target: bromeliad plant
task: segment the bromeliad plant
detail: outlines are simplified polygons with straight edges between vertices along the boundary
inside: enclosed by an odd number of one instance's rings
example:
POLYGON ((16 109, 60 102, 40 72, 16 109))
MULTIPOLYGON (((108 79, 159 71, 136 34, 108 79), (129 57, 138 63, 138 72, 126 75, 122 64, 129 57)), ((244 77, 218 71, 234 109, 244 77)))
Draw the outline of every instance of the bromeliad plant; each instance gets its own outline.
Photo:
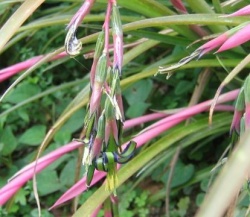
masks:
MULTIPOLYGON (((45 203, 47 196, 42 191, 42 209, 52 205, 51 211, 65 203, 65 213, 60 213, 61 217, 72 212, 74 217, 87 216, 97 216, 100 209, 104 209, 105 216, 144 216, 148 214, 131 212, 129 203, 142 206, 146 200, 145 209, 156 204, 165 207, 164 212, 168 216, 195 216, 188 208, 188 200, 200 200, 201 193, 195 195, 205 179, 211 177, 211 172, 218 168, 221 162, 226 162, 227 166, 216 179, 200 208, 197 201, 196 216, 220 216, 228 209, 228 216, 232 210, 240 211, 247 215, 247 207, 230 203, 238 194, 246 178, 246 172, 250 167, 249 157, 245 157, 249 150, 249 76, 237 75, 242 69, 249 66, 249 55, 240 62, 246 53, 244 43, 249 40, 248 17, 241 17, 249 14, 249 7, 241 0, 241 10, 230 1, 212 3, 203 0, 189 1, 119 0, 86 0, 72 18, 72 8, 77 9, 79 3, 68 4, 62 1, 60 12, 57 6, 46 5, 39 11, 43 16, 31 23, 21 26, 24 21, 44 1, 40 0, 26 0, 0 30, 0 52, 9 52, 12 48, 24 53, 17 42, 32 33, 31 45, 44 42, 45 46, 34 48, 35 54, 22 58, 22 62, 0 70, 0 81, 4 81, 22 70, 27 69, 0 98, 4 111, 0 114, 1 126, 0 159, 9 172, 11 160, 23 153, 34 153, 27 161, 34 160, 36 155, 34 145, 41 143, 39 154, 45 149, 48 153, 26 166, 18 161, 15 165, 20 169, 0 190, 0 205, 8 204, 1 211, 25 216, 19 208, 11 208, 12 202, 17 205, 21 188, 38 172, 45 173, 44 168, 61 159, 60 167, 54 166, 60 174, 73 172, 71 161, 77 165, 76 173, 71 176, 75 178, 70 185, 63 185, 63 179, 55 175, 53 180, 47 183, 50 188, 55 180, 60 180, 54 192, 63 193, 53 205, 45 203), (24 110, 29 103, 40 99, 44 100, 38 105, 47 111, 49 106, 59 108, 58 104, 69 102, 63 111, 59 111, 57 119, 46 113, 42 121, 52 126, 45 136, 45 128, 40 126, 29 132, 22 133, 25 121, 29 125, 40 122, 34 118, 30 123, 24 110), (135 186, 142 185, 145 191, 149 189, 152 195, 144 201, 126 201, 127 197, 119 193, 119 187, 131 179, 134 185, 131 189, 126 189, 128 195, 135 186), (231 120, 231 136, 235 133, 240 136, 240 141, 232 155, 217 162, 222 149, 231 141, 227 139, 231 120), (77 64, 72 69, 72 61, 88 64, 88 60, 83 61, 81 54, 93 58, 89 71, 83 79, 77 64), (210 38, 209 33, 214 38, 196 49, 186 58, 186 47, 194 41, 198 43, 204 39, 210 38), (56 28, 48 39, 39 38, 39 43, 32 42, 36 36, 44 32, 48 26, 56 28), (242 86, 241 90, 236 90, 220 95, 221 90, 230 80, 234 88, 242 86), (86 190, 92 191, 92 185, 101 186, 86 201, 82 202, 86 190), (205 99, 213 96, 222 79, 223 81, 216 94, 215 99, 199 103, 201 96, 205 99), (71 81, 47 90, 47 85, 57 84, 59 79, 71 81), (53 71, 62 65, 59 76, 43 73, 53 71), (168 81, 161 75, 153 77, 159 68, 159 74, 173 75, 168 81), (219 47, 216 53, 218 61, 207 53, 219 47), (72 76, 76 75, 82 78, 76 81, 65 72, 65 66, 72 76), (192 194, 179 190, 184 186, 192 190, 195 184, 192 194), (38 55, 47 48, 54 51, 46 55, 38 55), (87 105, 86 112, 70 119, 87 105), (67 203, 70 199, 75 199, 70 212, 67 203), (229 71, 231 67, 235 68, 226 76, 222 72, 222 68, 229 71), (149 186, 140 184, 146 177, 150 182, 149 186), (142 115, 150 112, 148 108, 157 109, 156 113, 142 115), (62 24, 68 24, 65 38, 62 24), (236 99, 235 107, 225 104, 236 99), (75 148, 79 150, 79 155, 70 154, 75 148), (87 36, 80 39, 76 36, 87 32, 87 36), (40 81, 47 76, 52 83, 40 81), (209 126, 207 112, 211 105, 209 126), (29 76, 35 70, 38 78, 29 76), (212 115, 214 110, 226 113, 212 115), (98 12, 107 5, 106 13, 98 12), (55 46, 61 46, 64 41, 64 47, 54 50, 55 46), (122 213, 125 202, 127 208, 126 213, 122 213), (84 172, 79 170, 82 160, 84 172), (230 49, 239 45, 243 46, 231 51, 230 49), (185 150, 176 161, 181 149, 185 150), (106 177, 104 186, 100 181, 106 177), (101 31, 94 30, 97 24, 101 31), (155 184, 157 191, 150 189, 155 184), (189 10, 199 14, 189 14, 189 10), (213 145, 220 142, 220 147, 213 145), (117 200, 116 193, 122 200, 117 200), (123 105, 122 95, 126 101, 123 105), (233 111, 234 117, 228 114, 233 111), (155 122, 148 125, 149 120, 155 122), (191 60, 203 57, 197 61, 191 60), (125 121, 125 117, 132 119, 125 121), (44 67, 37 68, 45 63, 44 67), (15 88, 19 81, 21 84, 15 88), (77 156, 79 161, 74 161, 77 156), (80 202, 76 199, 80 196, 80 202), (70 142, 72 137, 75 141, 70 142), (239 154, 244 157, 238 158, 239 154), (186 120, 186 124, 181 123, 186 120)), ((0 23, 8 17, 11 3, 5 0, 3 5, 7 6, 0 23)), ((34 197, 38 196, 36 192, 36 185, 41 189, 39 176, 34 181, 34 197)), ((42 112, 33 105, 30 110, 35 112, 37 119, 42 112)), ((248 195, 242 190, 238 200, 248 195)), ((49 178, 53 173, 53 169, 49 170, 49 178)), ((55 3, 49 0, 45 3, 55 3)), ((238 140, 233 137, 233 143, 238 140)), ((42 215, 37 212, 34 216, 42 215)))

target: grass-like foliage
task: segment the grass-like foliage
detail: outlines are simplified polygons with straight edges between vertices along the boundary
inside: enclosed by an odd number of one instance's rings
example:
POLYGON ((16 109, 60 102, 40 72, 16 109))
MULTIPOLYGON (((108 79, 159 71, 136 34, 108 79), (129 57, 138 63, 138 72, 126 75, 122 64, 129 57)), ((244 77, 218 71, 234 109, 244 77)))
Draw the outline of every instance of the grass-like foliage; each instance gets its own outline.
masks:
POLYGON ((139 217, 152 216, 241 217, 250 215, 249 186, 250 154, 250 78, 249 74, 250 2, 243 0, 182 0, 78 0, 1 0, 0 5, 0 193, 0 216, 47 217, 55 216, 92 217, 139 217))

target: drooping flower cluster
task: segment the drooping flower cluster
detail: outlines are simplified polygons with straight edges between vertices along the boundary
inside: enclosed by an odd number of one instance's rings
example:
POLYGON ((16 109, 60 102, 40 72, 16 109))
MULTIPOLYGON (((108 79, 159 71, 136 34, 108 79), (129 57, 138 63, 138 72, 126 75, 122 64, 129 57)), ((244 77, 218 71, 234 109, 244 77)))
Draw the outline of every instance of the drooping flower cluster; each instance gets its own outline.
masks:
MULTIPOLYGON (((192 60, 196 58, 200 58, 200 57, 217 48, 219 49, 215 52, 217 53, 225 51, 231 49, 240 45, 250 40, 250 26, 249 22, 246 22, 227 31, 223 33, 217 37, 209 41, 201 46, 188 56, 182 59, 176 64, 173 65, 169 67, 159 67, 159 68, 158 72, 162 74, 171 72, 172 71, 186 64, 192 60)), ((249 15, 250 13, 250 6, 246 6, 232 14, 225 16, 236 16, 249 15)))
MULTIPOLYGON (((121 164, 127 162, 132 158, 136 147, 136 143, 131 141, 127 145, 124 150, 121 146, 122 131, 124 119, 122 98, 120 84, 120 78, 122 74, 123 50, 123 36, 121 20, 117 4, 115 0, 109 0, 107 8, 106 15, 102 30, 99 34, 96 45, 93 62, 90 73, 90 99, 87 114, 85 118, 82 132, 79 139, 84 145, 84 152, 82 161, 86 171, 87 179, 87 185, 91 185, 95 169, 107 172, 107 179, 106 186, 109 191, 114 191, 117 185, 117 163, 121 164), (109 52, 109 28, 110 20, 112 24, 113 44, 114 51, 113 64, 110 63, 109 52)), ((82 46, 81 42, 76 37, 76 31, 78 26, 94 4, 95 0, 87 0, 72 19, 67 28, 68 31, 65 42, 65 46, 66 52, 70 55, 76 55, 80 53, 82 46)))

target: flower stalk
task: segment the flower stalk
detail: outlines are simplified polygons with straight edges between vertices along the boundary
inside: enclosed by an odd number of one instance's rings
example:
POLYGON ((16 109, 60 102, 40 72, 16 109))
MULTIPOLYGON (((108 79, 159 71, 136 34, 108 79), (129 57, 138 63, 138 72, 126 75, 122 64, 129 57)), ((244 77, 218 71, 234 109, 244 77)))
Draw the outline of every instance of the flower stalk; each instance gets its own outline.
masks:
MULTIPOLYGON (((123 36, 121 20, 116 0, 109 0, 107 6, 106 14, 102 30, 97 40, 95 52, 90 74, 90 98, 87 115, 86 115, 82 132, 79 140, 84 144, 84 152, 82 162, 86 168, 87 186, 91 185, 91 182, 94 176, 95 170, 105 171, 107 174, 106 189, 114 193, 118 182, 116 174, 117 170, 117 163, 125 163, 132 158, 136 145, 132 142, 128 144, 128 151, 123 152, 121 146, 122 129, 124 120, 124 114, 120 84, 120 80, 122 68, 123 56, 123 36), (113 44, 114 49, 113 58, 113 65, 110 61, 109 55, 110 41, 110 22, 112 22, 113 44)), ((82 20, 90 10, 94 3, 94 0, 85 1, 85 2, 72 19, 67 28, 68 32, 65 42, 65 48, 67 53, 72 56, 79 54, 81 49, 81 44, 76 37, 76 30, 82 20)))

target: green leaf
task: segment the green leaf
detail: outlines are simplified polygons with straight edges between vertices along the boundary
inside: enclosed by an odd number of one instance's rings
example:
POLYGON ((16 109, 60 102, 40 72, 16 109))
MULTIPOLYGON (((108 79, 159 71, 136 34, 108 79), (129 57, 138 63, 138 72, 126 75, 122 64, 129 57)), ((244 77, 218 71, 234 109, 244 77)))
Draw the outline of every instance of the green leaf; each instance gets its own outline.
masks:
MULTIPOLYGON (((66 164, 62 170, 59 179, 60 177, 60 183, 66 187, 69 187, 73 185, 74 184, 75 172, 77 170, 73 169, 76 168, 77 161, 75 160, 77 159, 73 159, 71 160, 66 164)), ((80 174, 84 174, 84 167, 83 168, 82 166, 80 174)))
POLYGON ((61 130, 57 132, 54 137, 54 141, 59 144, 64 145, 62 144, 67 144, 71 139, 71 133, 67 131, 61 130))
POLYGON ((199 206, 201 205, 204 199, 205 195, 205 193, 199 193, 196 198, 196 205, 199 206))
POLYGON ((14 164, 10 165, 7 169, 7 167, 3 167, 3 169, 1 169, 1 174, 0 172, 1 176, 0 183, 0 188, 1 188, 8 183, 8 179, 16 173, 20 168, 19 166, 19 168, 15 165, 14 164))
MULTIPOLYGON (((194 173, 194 165, 191 164, 187 165, 182 164, 184 163, 178 162, 175 167, 174 170, 173 179, 172 177, 171 187, 176 187, 181 185, 189 181, 192 177, 194 173)), ((164 183, 166 183, 169 177, 169 172, 168 172, 162 177, 161 181, 164 183)))
POLYGON ((12 153, 15 149, 17 145, 17 142, 16 138, 13 133, 11 127, 6 127, 1 133, 0 139, 1 143, 3 146, 1 153, 3 155, 8 155, 12 153))
POLYGON ((68 143, 71 139, 71 134, 79 129, 83 126, 84 118, 84 117, 86 113, 84 109, 80 109, 70 117, 57 133, 55 134, 54 138, 55 142, 59 143, 60 144, 64 144, 68 143))
POLYGON ((144 102, 148 97, 152 89, 153 85, 152 81, 148 79, 146 80, 141 80, 137 82, 133 83, 133 85, 127 88, 124 92, 124 96, 127 101, 129 105, 133 105, 134 106, 139 102, 144 102))
POLYGON ((27 192, 22 188, 16 193, 18 194, 15 194, 15 202, 19 202, 22 206, 25 206, 27 204, 26 197, 27 192))
POLYGON ((178 212, 179 210, 179 215, 182 216, 186 216, 186 213, 188 208, 190 204, 190 198, 188 197, 183 197, 185 198, 181 198, 178 203, 177 205, 179 209, 178 212))
POLYGON ((39 194, 42 196, 52 193, 59 190, 62 186, 60 182, 59 181, 56 171, 52 170, 44 170, 43 172, 38 174, 37 177, 37 183, 39 194))
POLYGON ((19 140, 19 142, 24 144, 31 145, 35 145, 35 146, 40 144, 43 140, 45 136, 46 132, 46 126, 42 125, 36 125, 26 131, 22 135, 19 140))
POLYGON ((193 86, 194 86, 191 82, 187 81, 182 81, 178 83, 175 89, 175 94, 177 95, 181 95, 185 93, 187 93, 191 91, 193 86))
POLYGON ((148 192, 144 191, 140 194, 141 195, 135 198, 135 203, 137 207, 137 208, 142 207, 144 207, 146 204, 148 196, 148 192))
POLYGON ((39 93, 40 93, 41 90, 40 90, 39 86, 25 82, 24 82, 17 87, 17 88, 10 92, 10 93, 4 100, 4 102, 19 103, 39 93))
POLYGON ((209 181, 211 180, 207 179, 203 179, 200 185, 201 189, 205 192, 206 192, 209 186, 209 181))
POLYGON ((23 108, 21 109, 16 110, 18 111, 18 116, 23 119, 26 123, 28 123, 30 119, 28 112, 28 110, 23 108))
POLYGON ((138 102, 134 105, 132 105, 127 109, 126 114, 126 116, 129 118, 134 118, 140 116, 144 114, 146 110, 151 104, 143 102, 138 102))
POLYGON ((67 122, 63 125, 61 129, 62 131, 66 131, 70 133, 72 133, 79 129, 83 126, 84 118, 86 113, 84 109, 81 109, 79 110, 71 116, 69 120, 67 120, 67 122))

